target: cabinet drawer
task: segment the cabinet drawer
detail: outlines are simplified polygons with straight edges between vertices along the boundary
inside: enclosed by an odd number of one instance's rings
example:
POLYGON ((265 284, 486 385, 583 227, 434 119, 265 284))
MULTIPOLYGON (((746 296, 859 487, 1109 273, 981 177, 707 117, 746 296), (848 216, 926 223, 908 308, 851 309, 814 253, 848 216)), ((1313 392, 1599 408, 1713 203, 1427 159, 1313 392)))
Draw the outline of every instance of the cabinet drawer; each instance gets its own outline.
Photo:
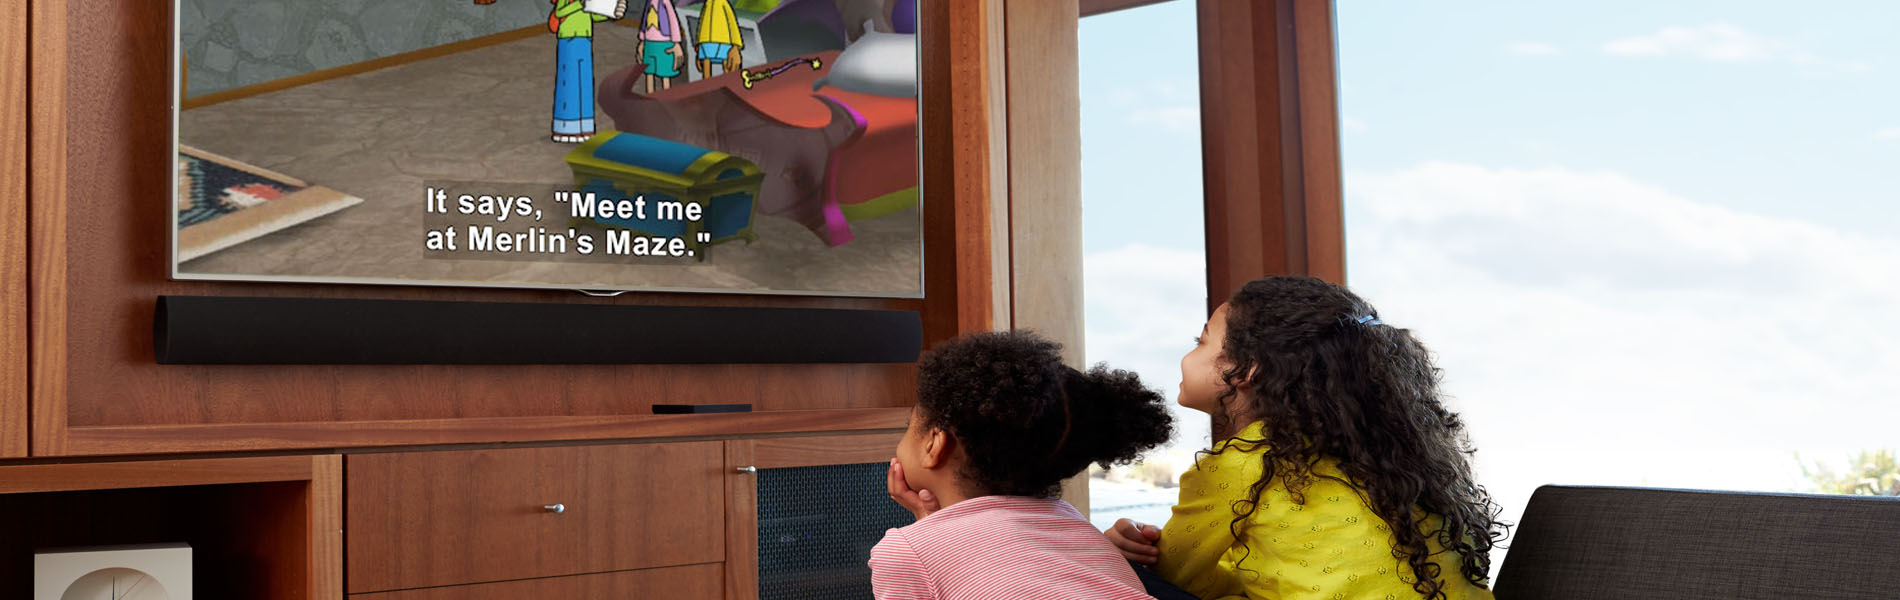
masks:
POLYGON ((722 588, 720 564, 708 564, 643 570, 532 579, 470 585, 351 595, 349 600, 516 600, 523 599, 548 600, 590 600, 608 598, 647 598, 673 600, 720 600, 722 588))
POLYGON ((723 561, 723 448, 719 441, 350 455, 345 464, 347 587, 350 593, 369 592, 718 562, 723 561), (543 508, 556 503, 563 507, 559 514, 543 508))

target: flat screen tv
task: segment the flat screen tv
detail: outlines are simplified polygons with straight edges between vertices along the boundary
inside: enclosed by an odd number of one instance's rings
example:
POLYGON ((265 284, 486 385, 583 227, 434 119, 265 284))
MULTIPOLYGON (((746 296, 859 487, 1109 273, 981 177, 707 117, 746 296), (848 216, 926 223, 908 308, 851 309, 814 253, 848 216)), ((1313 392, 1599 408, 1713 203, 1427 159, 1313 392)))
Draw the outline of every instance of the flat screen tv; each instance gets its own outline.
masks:
POLYGON ((176 279, 895 297, 923 296, 917 0, 175 0, 175 172, 171 274, 176 279))

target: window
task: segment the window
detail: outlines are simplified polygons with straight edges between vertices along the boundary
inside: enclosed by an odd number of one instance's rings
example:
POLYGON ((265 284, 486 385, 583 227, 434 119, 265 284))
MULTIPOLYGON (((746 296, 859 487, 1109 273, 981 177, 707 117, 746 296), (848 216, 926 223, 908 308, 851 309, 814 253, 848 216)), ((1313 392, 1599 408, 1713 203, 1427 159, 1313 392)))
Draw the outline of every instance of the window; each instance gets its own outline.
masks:
POLYGON ((1193 2, 1166 2, 1084 18, 1080 23, 1079 74, 1081 93, 1083 224, 1086 359, 1137 372, 1145 384, 1167 396, 1176 416, 1176 433, 1170 445, 1151 452, 1142 464, 1096 473, 1090 488, 1091 519, 1100 527, 1124 517, 1158 525, 1165 522, 1176 499, 1175 483, 1180 472, 1192 464, 1192 453, 1209 444, 1206 415, 1172 405, 1180 378, 1179 361, 1206 318, 1196 12, 1193 2))
POLYGON ((1892 177, 1900 152, 1900 50, 1884 31, 1900 11, 1881 2, 1793 11, 1781 3, 1617 3, 1439 5, 1347 2, 1337 5, 1349 283, 1395 325, 1412 329, 1436 353, 1453 406, 1465 416, 1476 444, 1479 476, 1515 522, 1536 486, 1554 483, 1805 492, 1900 492, 1891 454, 1900 439, 1900 194, 1892 177))

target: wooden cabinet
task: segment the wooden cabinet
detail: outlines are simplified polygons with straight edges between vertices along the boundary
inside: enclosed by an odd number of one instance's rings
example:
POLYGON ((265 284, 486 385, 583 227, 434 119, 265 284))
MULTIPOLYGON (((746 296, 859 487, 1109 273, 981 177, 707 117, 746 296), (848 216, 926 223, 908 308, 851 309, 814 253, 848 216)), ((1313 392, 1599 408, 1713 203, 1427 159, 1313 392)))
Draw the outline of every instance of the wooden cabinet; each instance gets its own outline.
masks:
MULTIPOLYGON (((173 98, 163 92, 172 80, 174 2, 122 2, 103 12, 75 0, 0 1, 0 152, 0 589, 0 598, 23 595, 26 552, 36 545, 111 544, 188 539, 206 551, 204 597, 340 598, 345 594, 392 597, 695 597, 756 595, 756 481, 733 469, 883 462, 897 436, 842 434, 902 427, 916 386, 913 364, 707 365, 158 365, 151 328, 154 297, 168 294, 607 304, 892 309, 919 311, 927 346, 961 333, 990 330, 1013 322, 1009 223, 1030 224, 1049 211, 1038 209, 1012 219, 1010 196, 1077 169, 1040 150, 1052 137, 1035 128, 1012 139, 1005 125, 1039 119, 1009 112, 1062 80, 1026 77, 1003 93, 1011 63, 1001 59, 1005 20, 1045 21, 1066 15, 1057 4, 987 0, 920 3, 922 165, 925 299, 773 297, 647 293, 597 299, 552 291, 185 281, 168 279, 172 222, 152 212, 172 184, 173 98), (653 415, 653 403, 751 402, 757 412, 727 415, 653 415), (827 436, 732 441, 623 443, 633 438, 735 438, 823 432, 827 436), (443 451, 439 445, 518 443, 575 446, 443 451), (560 515, 536 511, 553 502, 565 505, 560 515)), ((1034 281, 1045 269, 1017 264, 1016 281, 1034 281)), ((1021 295, 1023 307, 1051 295, 1032 289, 1021 295)))
POLYGON ((358 593, 722 562, 725 558, 722 531, 725 472, 721 443, 708 441, 350 455, 346 462, 347 590, 358 593))
POLYGON ((318 455, 52 464, 0 464, 0 598, 23 598, 32 596, 34 551, 47 548, 181 542, 192 547, 195 588, 198 598, 336 599, 342 596, 342 459, 336 455, 318 455))
POLYGON ((494 583, 351 595, 351 600, 574 600, 615 599, 716 600, 721 592, 721 570, 718 564, 698 565, 500 582, 494 583))
MULTIPOLYGON (((758 600, 760 593, 760 478, 778 469, 887 463, 894 454, 901 431, 869 434, 733 440, 724 443, 728 472, 739 474, 726 480, 725 555, 726 600, 758 600)), ((875 509, 893 510, 896 504, 885 497, 860 498, 845 510, 856 514, 875 509)), ((864 483, 881 490, 885 481, 876 469, 867 468, 862 476, 875 478, 864 483)), ((851 572, 841 576, 862 580, 866 575, 856 569, 862 563, 841 565, 851 572)), ((891 525, 909 524, 909 515, 904 513, 902 522, 891 525)))

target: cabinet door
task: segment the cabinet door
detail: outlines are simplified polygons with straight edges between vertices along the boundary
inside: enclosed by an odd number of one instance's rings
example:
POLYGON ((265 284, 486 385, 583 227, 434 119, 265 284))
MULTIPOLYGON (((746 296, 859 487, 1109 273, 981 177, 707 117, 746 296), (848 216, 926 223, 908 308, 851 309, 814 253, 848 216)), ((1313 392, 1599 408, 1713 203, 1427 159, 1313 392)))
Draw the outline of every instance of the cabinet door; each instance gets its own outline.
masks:
POLYGON ((720 441, 350 455, 346 464, 348 591, 357 593, 718 562, 724 557, 720 508, 723 490, 720 441))
POLYGON ((727 600, 870 599, 868 560, 870 550, 888 529, 913 523, 912 515, 889 498, 886 488, 886 467, 902 434, 894 433, 726 441, 726 457, 729 468, 726 523, 727 600))

